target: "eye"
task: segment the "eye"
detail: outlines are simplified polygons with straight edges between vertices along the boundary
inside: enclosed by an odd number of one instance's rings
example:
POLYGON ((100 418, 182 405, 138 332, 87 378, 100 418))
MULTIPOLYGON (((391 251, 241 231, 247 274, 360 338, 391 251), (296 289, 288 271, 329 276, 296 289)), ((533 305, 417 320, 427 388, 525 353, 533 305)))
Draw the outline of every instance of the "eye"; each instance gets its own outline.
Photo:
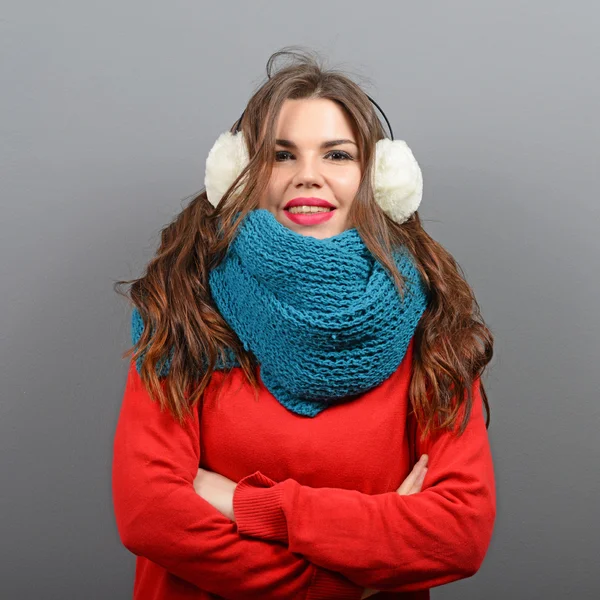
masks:
POLYGON ((275 160, 280 162, 286 160, 286 155, 291 156, 292 156, 290 152, 286 151, 276 151, 275 154, 275 160), (284 155, 283 157, 281 156, 284 155))
MULTIPOLYGON (((334 150, 325 155, 331 157, 335 161, 354 160, 352 156, 347 153, 343 151, 338 150, 334 150)), ((287 151, 275 151, 275 160, 279 162, 283 162, 288 160, 289 158, 293 158, 293 154, 287 151)))
POLYGON ((334 150, 327 154, 330 155, 338 155, 340 158, 333 160, 353 160, 352 156, 343 151, 338 150, 334 150))

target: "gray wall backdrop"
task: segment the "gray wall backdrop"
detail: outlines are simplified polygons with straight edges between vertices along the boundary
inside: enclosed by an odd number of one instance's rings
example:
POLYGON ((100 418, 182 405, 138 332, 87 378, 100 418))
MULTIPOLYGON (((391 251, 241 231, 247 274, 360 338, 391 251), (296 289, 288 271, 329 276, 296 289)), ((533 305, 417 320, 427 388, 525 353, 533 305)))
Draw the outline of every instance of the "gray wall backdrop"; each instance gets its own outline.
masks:
POLYGON ((594 1, 514 0, 411 2, 307 1, 294 3, 110 0, 91 2, 2 1, 0 17, 0 179, 1 183, 0 256, 0 477, 0 598, 7 599, 131 598, 135 557, 121 546, 113 516, 110 479, 112 441, 127 371, 121 354, 129 345, 129 308, 111 289, 114 280, 138 276, 158 243, 158 232, 181 208, 181 200, 202 187, 205 156, 218 134, 229 128, 264 75, 267 56, 285 45, 300 44, 319 51, 335 66, 368 80, 364 88, 383 106, 398 138, 406 139, 421 165, 426 183, 420 213, 430 234, 448 248, 461 264, 496 337, 495 356, 486 380, 492 406, 491 439, 497 479, 498 513, 493 540, 483 566, 474 577, 432 590, 434 599, 600 598, 599 454, 600 320, 598 315, 600 206, 598 196, 600 10, 594 1))

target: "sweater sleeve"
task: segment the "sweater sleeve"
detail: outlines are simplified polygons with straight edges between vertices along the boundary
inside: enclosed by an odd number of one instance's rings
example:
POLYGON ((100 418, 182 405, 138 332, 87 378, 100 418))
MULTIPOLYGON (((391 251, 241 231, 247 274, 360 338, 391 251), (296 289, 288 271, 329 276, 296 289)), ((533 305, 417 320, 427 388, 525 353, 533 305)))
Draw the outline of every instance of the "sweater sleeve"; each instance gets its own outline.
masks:
MULTIPOLYGON (((496 511, 495 484, 491 451, 484 419, 480 382, 478 377, 473 384, 473 404, 467 427, 459 438, 454 432, 438 431, 421 441, 418 426, 412 427, 416 460, 423 454, 429 454, 428 470, 420 493, 400 496, 396 491, 372 495, 353 490, 323 487, 314 489, 289 478, 277 484, 259 471, 240 480, 234 490, 233 509, 241 534, 284 543, 289 549, 316 564, 344 575, 354 582, 366 587, 384 591, 410 592, 430 588, 474 575, 481 565, 491 540, 496 511)), ((463 417, 465 408, 463 403, 458 417, 463 417)))
POLYGON ((171 573, 207 591, 226 599, 278 599, 301 598, 308 600, 334 598, 359 600, 364 589, 340 574, 312 564, 308 559, 294 554, 284 545, 240 536, 236 523, 223 515, 197 494, 193 486, 200 462, 199 424, 197 409, 187 419, 184 427, 180 426, 167 409, 161 410, 159 403, 150 398, 134 365, 131 361, 113 444, 112 481, 113 504, 118 532, 123 545, 134 554, 146 557, 171 573))

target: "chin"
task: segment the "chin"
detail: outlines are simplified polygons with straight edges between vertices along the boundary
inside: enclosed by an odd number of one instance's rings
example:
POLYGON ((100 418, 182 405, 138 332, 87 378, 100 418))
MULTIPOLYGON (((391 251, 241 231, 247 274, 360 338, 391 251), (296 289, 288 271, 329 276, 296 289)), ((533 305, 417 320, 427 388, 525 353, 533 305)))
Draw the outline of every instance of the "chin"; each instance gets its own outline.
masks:
MULTIPOLYGON (((343 224, 334 218, 326 222, 320 224, 308 225, 297 224, 292 221, 284 214, 276 215, 277 220, 290 229, 301 235, 313 237, 319 239, 326 239, 338 235, 350 227, 347 225, 347 219, 343 219, 343 224)), ((339 218, 339 215, 335 215, 339 218)))
POLYGON ((318 227, 310 228, 306 227, 297 232, 305 236, 309 236, 313 237, 317 239, 325 239, 336 236, 345 230, 339 230, 339 228, 319 229, 318 227))

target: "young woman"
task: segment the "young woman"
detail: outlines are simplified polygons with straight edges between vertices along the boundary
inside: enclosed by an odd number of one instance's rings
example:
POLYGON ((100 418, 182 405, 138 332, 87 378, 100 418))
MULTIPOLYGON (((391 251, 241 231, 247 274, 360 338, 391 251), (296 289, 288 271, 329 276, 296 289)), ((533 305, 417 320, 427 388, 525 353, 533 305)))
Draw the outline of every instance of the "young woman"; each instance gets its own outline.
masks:
POLYGON ((142 278, 128 281, 133 309, 129 372, 114 441, 113 493, 116 522, 123 545, 137 555, 134 599, 226 599, 429 598, 429 588, 474 575, 481 565, 491 540, 496 511, 494 471, 488 437, 489 407, 481 376, 493 353, 493 336, 482 320, 473 293, 452 256, 423 230, 416 208, 422 196, 421 172, 407 145, 387 138, 372 99, 343 73, 326 69, 310 54, 292 54, 296 60, 273 73, 273 61, 285 50, 269 58, 267 81, 253 95, 232 132, 221 135, 208 155, 205 188, 163 231, 161 245, 142 278))

